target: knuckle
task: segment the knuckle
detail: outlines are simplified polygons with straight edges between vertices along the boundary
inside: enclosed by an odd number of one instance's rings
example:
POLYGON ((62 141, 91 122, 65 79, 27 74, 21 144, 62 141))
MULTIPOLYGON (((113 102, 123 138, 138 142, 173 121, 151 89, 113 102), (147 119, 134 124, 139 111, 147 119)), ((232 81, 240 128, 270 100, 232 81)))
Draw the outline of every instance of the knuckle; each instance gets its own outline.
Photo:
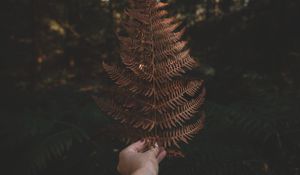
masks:
POLYGON ((125 153, 125 151, 123 149, 119 154, 119 156, 123 156, 125 153))
POLYGON ((121 158, 124 157, 124 152, 120 152, 119 155, 119 160, 123 159, 121 158))

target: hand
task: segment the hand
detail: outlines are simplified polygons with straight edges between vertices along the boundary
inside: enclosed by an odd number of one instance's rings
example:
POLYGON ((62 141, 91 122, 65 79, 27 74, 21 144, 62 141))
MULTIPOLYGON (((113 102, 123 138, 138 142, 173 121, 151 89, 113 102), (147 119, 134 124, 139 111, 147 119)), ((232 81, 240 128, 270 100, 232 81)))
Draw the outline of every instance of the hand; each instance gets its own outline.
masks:
POLYGON ((142 151, 145 150, 145 141, 139 141, 135 143, 134 143, 121 151, 119 155, 119 161, 117 169, 123 175, 157 175, 158 173, 159 166, 158 165, 165 157, 167 153, 166 152, 163 148, 159 148, 157 145, 153 148, 145 152, 142 151))

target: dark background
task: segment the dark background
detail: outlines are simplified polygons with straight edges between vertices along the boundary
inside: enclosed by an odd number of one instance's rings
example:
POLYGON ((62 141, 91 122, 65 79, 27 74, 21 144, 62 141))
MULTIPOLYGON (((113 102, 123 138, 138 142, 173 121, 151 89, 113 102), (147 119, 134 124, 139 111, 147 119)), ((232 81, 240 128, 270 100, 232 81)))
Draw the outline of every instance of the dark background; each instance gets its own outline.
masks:
MULTIPOLYGON (((0 74, 1 78, 0 89, 0 120, 0 174, 80 175, 109 175, 116 174, 115 170, 118 151, 125 146, 117 140, 104 134, 102 128, 113 123, 110 118, 102 114, 90 96, 94 94, 101 95, 101 90, 107 88, 107 76, 103 71, 101 64, 103 60, 118 60, 118 43, 114 32, 119 30, 123 10, 126 6, 126 1, 116 0, 2 0, 1 5, 1 31, 2 37, 0 74)), ((300 147, 300 77, 299 73, 300 59, 300 0, 170 0, 169 12, 183 21, 188 28, 185 37, 190 43, 192 54, 201 64, 201 68, 193 75, 206 78, 207 98, 204 108, 208 117, 204 130, 194 138, 190 144, 183 147, 187 157, 183 159, 166 159, 161 165, 161 174, 238 175, 300 175, 300 147)))

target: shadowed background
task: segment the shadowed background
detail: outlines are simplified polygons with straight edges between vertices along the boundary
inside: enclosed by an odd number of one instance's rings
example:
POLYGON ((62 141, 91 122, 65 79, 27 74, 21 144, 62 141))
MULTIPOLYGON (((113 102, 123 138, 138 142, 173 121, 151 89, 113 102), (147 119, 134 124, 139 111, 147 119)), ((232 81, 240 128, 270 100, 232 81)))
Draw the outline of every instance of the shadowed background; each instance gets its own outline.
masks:
MULTIPOLYGON (((101 95, 101 90, 109 87, 108 79, 102 67, 102 60, 119 60, 119 45, 115 32, 120 30, 120 22, 123 17, 122 12, 126 6, 126 1, 114 0, 4 0, 1 5, 4 9, 0 11, 2 19, 1 30, 4 43, 1 47, 0 74, 1 79, 0 136, 0 174, 33 174, 46 175, 50 174, 95 175, 107 175, 116 174, 117 152, 125 146, 107 133, 103 134, 103 128, 114 122, 102 113, 91 98, 93 94, 101 95)), ((180 19, 187 28, 185 39, 189 41, 191 53, 201 64, 201 68, 193 72, 191 76, 205 78, 207 90, 207 99, 204 107, 207 117, 205 128, 189 144, 182 147, 187 157, 183 159, 166 159, 161 165, 161 174, 246 175, 300 175, 300 147, 300 77, 299 73, 300 59, 300 0, 169 0, 170 5, 168 9, 172 15, 180 19)))

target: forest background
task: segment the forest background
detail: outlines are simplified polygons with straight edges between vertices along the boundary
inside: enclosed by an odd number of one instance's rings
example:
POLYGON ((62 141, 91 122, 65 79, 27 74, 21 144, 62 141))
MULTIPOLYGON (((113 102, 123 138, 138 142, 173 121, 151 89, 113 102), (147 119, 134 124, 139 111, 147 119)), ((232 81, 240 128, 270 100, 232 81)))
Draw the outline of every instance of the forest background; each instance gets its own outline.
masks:
MULTIPOLYGON (((116 174, 117 152, 125 146, 116 139, 104 136, 102 128, 114 122, 102 113, 91 98, 93 94, 101 95, 101 90, 108 88, 107 77, 101 65, 103 60, 119 60, 119 44, 115 34, 120 28, 126 1, 113 0, 4 0, 1 3, 1 33, 4 37, 1 49, 0 72, 1 84, 0 88, 1 100, 0 114, 1 118, 0 126, 0 174, 38 174, 107 175, 116 174)), ((161 174, 246 175, 300 175, 300 77, 299 73, 300 59, 300 0, 169 0, 170 5, 168 9, 172 15, 183 21, 187 29, 185 39, 189 41, 192 54, 201 64, 201 68, 195 72, 193 76, 206 79, 207 99, 204 107, 207 117, 205 128, 190 144, 183 147, 187 157, 183 159, 166 159, 161 166, 161 174)))

